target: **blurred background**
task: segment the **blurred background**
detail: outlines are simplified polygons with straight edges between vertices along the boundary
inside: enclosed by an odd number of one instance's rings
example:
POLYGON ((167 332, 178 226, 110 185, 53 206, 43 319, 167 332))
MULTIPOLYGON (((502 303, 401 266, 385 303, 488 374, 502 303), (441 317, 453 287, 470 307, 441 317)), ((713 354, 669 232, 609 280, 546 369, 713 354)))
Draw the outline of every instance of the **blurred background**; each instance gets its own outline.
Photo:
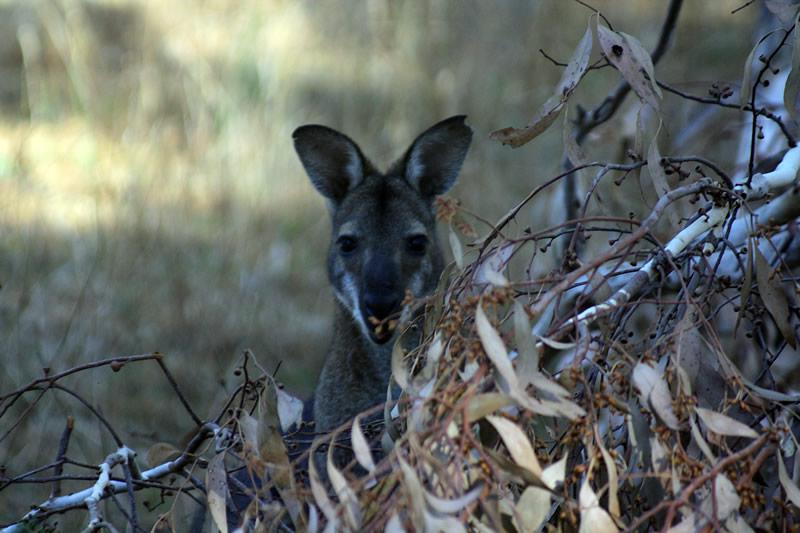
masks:
MULTIPOLYGON (((560 172, 561 127, 557 125, 530 145, 515 151, 488 140, 488 133, 503 126, 523 126, 550 93, 562 72, 537 51, 566 62, 585 29, 591 11, 573 1, 553 0, 522 2, 205 0, 113 1, 0 1, 0 390, 11 390, 41 375, 43 366, 57 371, 105 357, 160 351, 201 417, 213 411, 237 382, 232 371, 249 347, 268 370, 281 364, 277 377, 295 394, 304 397, 312 391, 329 336, 331 301, 324 266, 329 227, 324 203, 310 185, 294 153, 290 135, 299 124, 322 123, 348 133, 380 167, 401 154, 417 133, 450 114, 467 114, 476 134, 458 185, 451 193, 469 210, 493 221, 535 186, 560 172)), ((671 49, 657 68, 658 77, 703 95, 713 80, 740 80, 742 64, 752 45, 758 7, 730 13, 744 1, 686 2, 671 49)), ((158 440, 176 443, 191 426, 154 364, 113 373, 104 369, 71 384, 112 419, 124 422, 129 446, 146 446, 158 440)), ((25 416, 26 431, 15 431, 0 444, 0 462, 14 472, 49 461, 66 414, 82 415, 76 403, 48 396, 25 416)), ((619 30, 634 35, 650 50, 657 40, 667 1, 593 1, 619 30)), ((594 108, 617 83, 617 72, 602 68, 582 83, 572 101, 594 108)), ((629 104, 613 121, 595 131, 585 146, 592 157, 621 158, 619 146, 603 142, 610 133, 630 126, 629 104)), ((95 463, 103 459, 94 443, 106 439, 95 421, 79 424, 74 437, 75 455, 95 463)), ((541 197, 523 217, 535 228, 549 223, 547 197, 541 197)), ((1 494, 0 521, 8 520, 25 510, 11 494, 1 494)), ((715 150, 735 150, 737 129, 715 131, 715 150)), ((694 108, 676 105, 672 125, 691 123, 694 108)))

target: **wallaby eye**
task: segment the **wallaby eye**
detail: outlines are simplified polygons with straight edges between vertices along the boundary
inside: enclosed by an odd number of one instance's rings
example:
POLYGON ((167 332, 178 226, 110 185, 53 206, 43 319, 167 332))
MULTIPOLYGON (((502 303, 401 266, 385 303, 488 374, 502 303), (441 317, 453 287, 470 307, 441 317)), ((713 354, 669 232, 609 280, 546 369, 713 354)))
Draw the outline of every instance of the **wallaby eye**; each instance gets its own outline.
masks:
POLYGON ((420 255, 425 254, 428 242, 428 239, 425 235, 419 234, 407 237, 406 242, 406 247, 409 252, 416 255, 420 255))
POLYGON ((352 236, 346 235, 342 235, 337 240, 337 244, 341 253, 346 255, 352 253, 356 250, 358 246, 358 242, 356 238, 352 236))

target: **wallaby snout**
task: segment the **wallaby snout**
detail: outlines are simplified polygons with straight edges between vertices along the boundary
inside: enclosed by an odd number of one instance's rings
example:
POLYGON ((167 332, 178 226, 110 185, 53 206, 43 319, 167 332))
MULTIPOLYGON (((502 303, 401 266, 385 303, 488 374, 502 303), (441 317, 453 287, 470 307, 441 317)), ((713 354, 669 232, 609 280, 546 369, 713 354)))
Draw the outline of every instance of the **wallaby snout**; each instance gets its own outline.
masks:
POLYGON ((293 134, 296 151, 314 187, 327 199, 332 222, 332 236, 328 256, 328 274, 337 302, 333 338, 315 395, 315 418, 318 430, 328 430, 384 399, 391 372, 390 367, 391 341, 397 336, 393 328, 407 294, 420 297, 432 294, 443 267, 443 255, 436 236, 434 198, 453 186, 469 147, 473 133, 460 115, 436 124, 417 137, 401 158, 384 173, 379 172, 350 137, 324 126, 311 125, 298 128, 293 134))

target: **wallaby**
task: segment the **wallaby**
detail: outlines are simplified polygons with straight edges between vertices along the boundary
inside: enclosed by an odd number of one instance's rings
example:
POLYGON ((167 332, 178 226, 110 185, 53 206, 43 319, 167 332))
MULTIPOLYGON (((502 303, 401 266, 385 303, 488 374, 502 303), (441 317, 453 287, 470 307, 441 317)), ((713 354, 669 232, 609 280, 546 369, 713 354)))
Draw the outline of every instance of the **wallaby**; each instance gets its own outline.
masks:
POLYGON ((313 414, 317 431, 332 430, 361 412, 384 401, 391 374, 391 351, 397 336, 390 320, 400 314, 407 292, 418 298, 434 292, 443 267, 443 255, 436 236, 434 198, 448 190, 455 182, 470 145, 472 133, 463 116, 455 116, 436 124, 418 136, 403 156, 384 173, 379 172, 349 137, 325 126, 308 125, 298 128, 293 134, 295 149, 313 185, 327 200, 332 222, 332 236, 328 256, 328 273, 336 301, 333 335, 314 396, 313 414))

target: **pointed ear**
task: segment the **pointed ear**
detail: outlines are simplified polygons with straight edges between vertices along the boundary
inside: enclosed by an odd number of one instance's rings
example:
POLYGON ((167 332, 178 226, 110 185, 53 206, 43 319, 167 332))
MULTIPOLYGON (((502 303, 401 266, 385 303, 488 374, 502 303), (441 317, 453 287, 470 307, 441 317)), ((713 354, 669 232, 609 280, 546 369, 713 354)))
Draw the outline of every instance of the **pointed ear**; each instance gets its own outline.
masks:
POLYGON ((436 124, 418 136, 409 149, 403 159, 395 165, 395 171, 400 171, 407 181, 423 195, 431 197, 445 193, 455 182, 470 145, 472 134, 471 128, 464 123, 466 117, 462 115, 449 118, 436 124))
POLYGON ((318 125, 306 125, 294 130, 293 137, 295 149, 314 187, 324 196, 335 203, 339 203, 348 192, 361 182, 370 165, 364 157, 356 143, 347 136, 327 127, 318 125))

